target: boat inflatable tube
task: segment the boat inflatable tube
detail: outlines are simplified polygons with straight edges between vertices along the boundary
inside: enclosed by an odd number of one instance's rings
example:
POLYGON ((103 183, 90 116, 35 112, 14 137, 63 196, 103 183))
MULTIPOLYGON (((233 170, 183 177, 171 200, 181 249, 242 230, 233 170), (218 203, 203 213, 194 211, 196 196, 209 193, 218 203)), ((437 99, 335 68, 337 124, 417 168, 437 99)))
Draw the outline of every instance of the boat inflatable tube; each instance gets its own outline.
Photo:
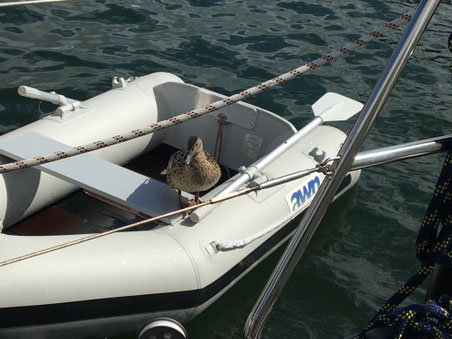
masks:
MULTIPOLYGON (((166 82, 173 82, 184 83, 181 79, 172 74, 160 72, 136 78, 131 81, 124 81, 111 90, 82 102, 76 110, 62 114, 56 111, 52 114, 32 123, 0 137, 0 143, 23 133, 31 131, 38 133, 72 147, 86 144, 134 130, 168 118, 166 109, 159 109, 159 102, 156 98, 155 87, 166 82)), ((6 173, 0 176, 0 228, 4 229, 68 194, 78 189, 78 187, 34 168, 27 168, 20 170, 6 173)), ((166 129, 154 133, 93 152, 92 154, 116 164, 121 165, 159 145, 167 133, 166 129)), ((5 156, 0 156, 0 164, 10 163, 14 160, 5 156)), ((27 147, 38 147, 38 145, 27 145, 27 147)))

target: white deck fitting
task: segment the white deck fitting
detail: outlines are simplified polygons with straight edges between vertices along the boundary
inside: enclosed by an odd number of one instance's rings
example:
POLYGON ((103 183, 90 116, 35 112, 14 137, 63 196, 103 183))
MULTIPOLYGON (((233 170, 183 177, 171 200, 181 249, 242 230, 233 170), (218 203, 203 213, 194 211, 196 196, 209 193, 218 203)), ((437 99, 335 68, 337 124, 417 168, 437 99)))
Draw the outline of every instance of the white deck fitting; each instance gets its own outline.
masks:
MULTIPOLYGON (((155 180, 137 173, 105 160, 89 154, 82 154, 77 156, 37 166, 38 169, 97 194, 150 216, 157 216, 174 210, 179 209, 177 192, 167 185, 155 180)), ((66 150, 72 147, 33 132, 28 132, 16 137, 0 142, 0 153, 17 160, 22 160, 66 150)))

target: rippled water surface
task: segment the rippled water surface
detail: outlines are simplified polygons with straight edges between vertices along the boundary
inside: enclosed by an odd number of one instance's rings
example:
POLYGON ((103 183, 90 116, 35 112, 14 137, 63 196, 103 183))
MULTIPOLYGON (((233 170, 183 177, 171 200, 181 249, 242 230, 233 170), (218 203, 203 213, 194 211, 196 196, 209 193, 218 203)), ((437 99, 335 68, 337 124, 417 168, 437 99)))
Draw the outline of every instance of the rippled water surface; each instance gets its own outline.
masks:
MULTIPOLYGON (((306 63, 375 29, 416 7, 416 1, 391 0, 301 1, 260 0, 214 1, 201 0, 119 1, 81 1, 0 9, 0 133, 4 133, 41 117, 50 108, 17 95, 17 86, 24 84, 48 91, 53 90, 72 98, 85 99, 109 90, 112 76, 137 76, 159 71, 172 72, 187 82, 227 94, 232 94, 306 63)), ((364 170, 356 188, 332 205, 272 313, 263 334, 263 338, 324 338, 347 337, 360 330, 383 302, 416 270, 418 263, 414 254, 415 236, 431 195, 444 155, 435 155, 364 170)), ((445 0, 439 8, 379 117, 370 132, 363 150, 447 134, 452 132, 452 75, 448 67, 452 59, 447 47, 447 38, 452 30, 452 4, 445 0)), ((334 91, 365 102, 399 39, 405 26, 344 58, 249 100, 286 118, 300 128, 311 119, 310 104, 327 91, 334 91)), ((247 315, 281 253, 279 250, 241 281, 215 304, 187 326, 191 338, 240 338, 247 315)), ((407 301, 422 302, 425 284, 407 301)), ((352 126, 352 121, 337 125, 347 132, 352 126)), ((134 338, 135 334, 124 333, 116 338, 134 338)))

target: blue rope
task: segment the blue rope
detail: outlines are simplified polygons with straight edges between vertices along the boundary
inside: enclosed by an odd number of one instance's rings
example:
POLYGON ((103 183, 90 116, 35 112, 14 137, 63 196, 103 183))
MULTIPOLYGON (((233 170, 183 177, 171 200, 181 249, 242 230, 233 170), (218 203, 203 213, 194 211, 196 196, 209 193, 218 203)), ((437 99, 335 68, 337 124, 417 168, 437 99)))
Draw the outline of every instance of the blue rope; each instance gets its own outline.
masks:
POLYGON ((406 299, 424 280, 437 264, 442 264, 452 267, 452 143, 449 143, 449 150, 435 188, 434 193, 418 233, 416 244, 416 256, 422 263, 414 275, 390 298, 386 302, 372 319, 366 328, 354 338, 364 338, 367 331, 380 327, 391 327, 391 338, 452 338, 452 296, 444 295, 437 301, 430 300, 424 305, 417 304, 397 309, 396 307, 406 299))
POLYGON ((451 316, 452 308, 451 296, 443 295, 438 302, 431 300, 424 305, 415 304, 392 311, 380 316, 379 322, 383 325, 392 327, 390 338, 425 338, 426 336, 430 338, 452 338, 451 332, 452 326, 452 320, 451 316))
MULTIPOLYGON (((448 48, 451 53, 452 53, 452 32, 449 36, 448 41, 448 48)), ((449 65, 451 72, 452 70, 452 64, 451 62, 450 67, 449 65)))
POLYGON ((448 48, 451 53, 452 53, 452 32, 449 36, 448 41, 448 48))

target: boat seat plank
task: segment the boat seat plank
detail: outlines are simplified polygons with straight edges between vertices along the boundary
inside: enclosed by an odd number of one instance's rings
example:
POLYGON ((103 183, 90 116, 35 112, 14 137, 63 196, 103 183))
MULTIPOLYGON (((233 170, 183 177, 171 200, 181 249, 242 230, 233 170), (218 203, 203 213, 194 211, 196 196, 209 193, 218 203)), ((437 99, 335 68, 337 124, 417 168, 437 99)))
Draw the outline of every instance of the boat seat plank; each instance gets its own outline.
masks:
MULTIPOLYGON (((165 184, 90 154, 83 154, 35 167, 40 170, 106 198, 150 216, 157 216, 179 208, 177 193, 174 189, 165 184)), ((21 160, 49 154, 59 151, 64 151, 72 147, 34 132, 27 132, 16 137, 0 142, 0 153, 16 160, 21 160)))

